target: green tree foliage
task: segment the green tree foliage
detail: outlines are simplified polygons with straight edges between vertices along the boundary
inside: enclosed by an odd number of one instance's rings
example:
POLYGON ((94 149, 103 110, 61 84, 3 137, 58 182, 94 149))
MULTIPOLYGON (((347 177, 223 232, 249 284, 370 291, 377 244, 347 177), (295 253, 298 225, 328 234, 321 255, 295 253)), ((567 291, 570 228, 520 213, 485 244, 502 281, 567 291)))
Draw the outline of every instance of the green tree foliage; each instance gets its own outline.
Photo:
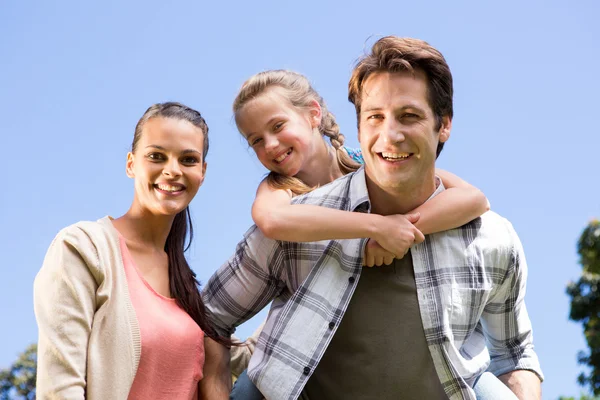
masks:
POLYGON ((22 353, 14 364, 9 369, 0 370, 0 400, 19 399, 25 399, 30 400, 35 398, 36 373, 37 357, 37 344, 32 344, 22 353))
POLYGON ((573 397, 568 397, 562 396, 557 399, 559 400, 600 400, 600 397, 593 396, 582 394, 579 398, 573 397))
POLYGON ((578 242, 577 248, 582 268, 582 275, 578 281, 569 283, 567 287, 567 293, 571 298, 571 305, 570 318, 575 321, 580 321, 583 325, 584 333, 589 349, 589 353, 579 352, 578 361, 590 368, 589 374, 581 373, 578 379, 580 384, 588 386, 596 396, 600 396, 600 221, 594 219, 584 230, 578 242))

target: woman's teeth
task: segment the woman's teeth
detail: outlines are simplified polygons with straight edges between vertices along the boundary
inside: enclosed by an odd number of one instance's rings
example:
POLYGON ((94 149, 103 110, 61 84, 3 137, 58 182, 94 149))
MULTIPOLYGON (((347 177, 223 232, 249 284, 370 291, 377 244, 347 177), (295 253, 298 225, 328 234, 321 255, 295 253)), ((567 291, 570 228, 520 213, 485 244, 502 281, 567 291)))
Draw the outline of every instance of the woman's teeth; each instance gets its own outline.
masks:
POLYGON ((381 152, 382 156, 384 159, 393 161, 407 159, 410 155, 410 153, 395 153, 381 152))
POLYGON ((163 184, 158 184, 155 186, 161 190, 171 192, 175 192, 183 190, 183 187, 179 186, 174 186, 163 184))
POLYGON ((292 149, 290 149, 285 153, 284 153, 275 159, 275 162, 279 163, 281 162, 291 153, 292 149))

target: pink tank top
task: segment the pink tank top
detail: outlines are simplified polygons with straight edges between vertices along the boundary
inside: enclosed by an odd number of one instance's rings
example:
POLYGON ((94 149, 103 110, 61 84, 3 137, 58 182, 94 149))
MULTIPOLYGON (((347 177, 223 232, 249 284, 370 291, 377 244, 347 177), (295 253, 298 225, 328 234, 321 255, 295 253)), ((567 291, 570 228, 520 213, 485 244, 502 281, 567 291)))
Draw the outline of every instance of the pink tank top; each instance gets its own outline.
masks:
POLYGON ((120 236, 120 244, 130 295, 140 328, 142 348, 138 369, 128 397, 129 400, 164 399, 198 399, 197 386, 203 375, 204 353, 204 334, 192 318, 176 304, 175 300, 159 294, 145 281, 137 268, 127 248, 124 238, 120 236))

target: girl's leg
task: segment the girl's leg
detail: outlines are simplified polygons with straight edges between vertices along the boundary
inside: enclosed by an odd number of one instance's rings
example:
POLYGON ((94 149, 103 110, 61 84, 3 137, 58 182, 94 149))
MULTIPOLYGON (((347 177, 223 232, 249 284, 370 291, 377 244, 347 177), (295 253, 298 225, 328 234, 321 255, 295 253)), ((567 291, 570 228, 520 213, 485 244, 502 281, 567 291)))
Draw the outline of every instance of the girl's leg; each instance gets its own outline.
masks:
POLYGON ((512 391, 493 374, 489 372, 484 372, 475 383, 474 388, 477 400, 518 400, 512 391))
POLYGON ((230 400, 263 400, 263 395, 257 388, 249 378, 247 374, 247 370, 244 370, 239 376, 234 385, 230 394, 230 400))

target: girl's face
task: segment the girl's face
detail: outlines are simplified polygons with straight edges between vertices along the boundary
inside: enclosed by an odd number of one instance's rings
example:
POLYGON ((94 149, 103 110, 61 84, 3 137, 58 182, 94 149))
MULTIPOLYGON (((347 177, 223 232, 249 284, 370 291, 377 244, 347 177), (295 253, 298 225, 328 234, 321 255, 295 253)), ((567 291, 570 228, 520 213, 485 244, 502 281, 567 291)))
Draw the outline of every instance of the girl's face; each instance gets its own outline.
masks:
POLYGON ((204 179, 206 167, 203 157, 203 143, 204 135, 201 129, 187 121, 173 118, 154 117, 144 124, 139 142, 134 153, 129 153, 127 161, 127 175, 135 180, 135 196, 134 203, 144 211, 154 215, 176 215, 187 207, 196 194, 204 179))
POLYGON ((239 129, 255 152, 260 162, 269 170, 288 176, 294 176, 303 171, 315 153, 317 146, 323 142, 317 127, 320 125, 321 111, 317 102, 312 106, 305 109, 294 107, 284 96, 281 88, 274 87, 248 103, 237 113, 236 120, 239 129))

